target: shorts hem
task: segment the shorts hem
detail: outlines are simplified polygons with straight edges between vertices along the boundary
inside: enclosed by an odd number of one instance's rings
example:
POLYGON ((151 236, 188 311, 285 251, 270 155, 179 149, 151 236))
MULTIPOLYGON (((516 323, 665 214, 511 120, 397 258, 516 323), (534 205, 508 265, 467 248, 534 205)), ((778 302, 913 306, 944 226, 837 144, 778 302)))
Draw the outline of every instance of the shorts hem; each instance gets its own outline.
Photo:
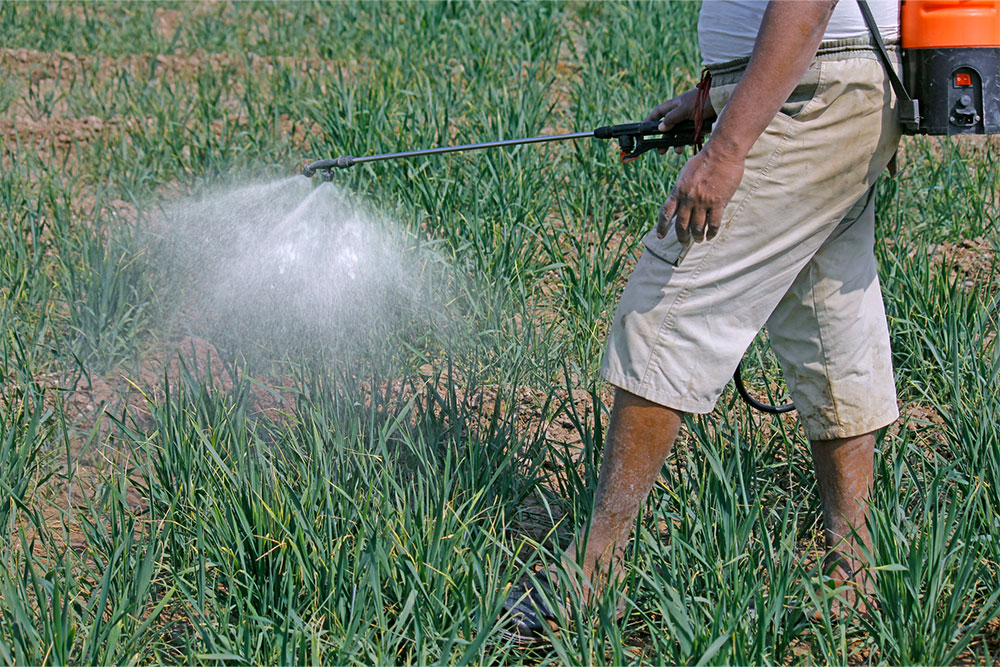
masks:
MULTIPOLYGON (((654 403, 680 412, 696 414, 708 414, 714 410, 717 400, 710 403, 680 398, 668 392, 658 391, 635 379, 630 379, 623 375, 602 368, 600 374, 610 384, 654 403)), ((900 412, 894 406, 891 410, 862 421, 855 421, 850 424, 822 424, 810 423, 799 414, 798 419, 809 440, 828 440, 855 437, 889 426, 899 418, 900 412)))
POLYGON ((863 421, 855 421, 849 424, 809 424, 800 414, 799 419, 809 440, 830 440, 860 436, 888 426, 899 418, 899 410, 894 406, 892 410, 863 421))
POLYGON ((600 374, 605 380, 614 386, 652 402, 679 412, 698 414, 708 414, 714 410, 717 400, 710 403, 702 401, 694 401, 680 398, 667 392, 657 391, 638 380, 625 378, 625 376, 602 368, 600 374))

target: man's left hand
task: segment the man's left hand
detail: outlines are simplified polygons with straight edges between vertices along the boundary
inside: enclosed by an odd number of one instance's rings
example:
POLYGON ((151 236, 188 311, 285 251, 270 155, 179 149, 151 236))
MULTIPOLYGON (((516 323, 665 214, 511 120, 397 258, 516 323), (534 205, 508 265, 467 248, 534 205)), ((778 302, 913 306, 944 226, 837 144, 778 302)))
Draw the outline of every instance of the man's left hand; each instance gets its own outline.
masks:
POLYGON ((743 176, 745 161, 743 157, 736 158, 713 151, 711 141, 703 150, 692 157, 683 167, 672 192, 661 209, 656 230, 658 238, 666 236, 671 220, 675 224, 678 240, 686 246, 714 238, 720 229, 724 209, 735 193, 743 176))

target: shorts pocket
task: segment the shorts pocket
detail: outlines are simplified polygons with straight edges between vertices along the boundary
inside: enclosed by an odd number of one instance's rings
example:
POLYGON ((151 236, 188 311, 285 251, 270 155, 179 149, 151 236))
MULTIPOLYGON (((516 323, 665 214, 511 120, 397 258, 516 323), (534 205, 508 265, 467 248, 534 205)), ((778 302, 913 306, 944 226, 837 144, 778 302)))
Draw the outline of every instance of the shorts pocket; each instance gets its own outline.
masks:
POLYGON ((808 69, 780 109, 780 113, 794 119, 802 113, 816 97, 822 76, 822 63, 808 69))
POLYGON ((649 253, 655 257, 674 266, 678 266, 686 253, 687 248, 678 240, 675 227, 671 224, 666 235, 662 239, 657 236, 655 227, 651 230, 643 237, 642 242, 649 253))
POLYGON ((732 83, 719 86, 711 86, 709 90, 709 98, 716 116, 720 115, 731 97, 736 87, 737 83, 732 83))

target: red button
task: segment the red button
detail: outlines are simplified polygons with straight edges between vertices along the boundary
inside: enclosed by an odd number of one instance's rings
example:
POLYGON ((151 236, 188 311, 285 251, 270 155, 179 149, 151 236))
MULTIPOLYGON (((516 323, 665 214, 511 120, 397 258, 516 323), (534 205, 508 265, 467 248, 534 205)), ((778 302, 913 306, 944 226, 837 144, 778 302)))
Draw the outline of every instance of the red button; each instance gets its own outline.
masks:
POLYGON ((972 86, 971 76, 969 73, 955 73, 955 86, 972 86))

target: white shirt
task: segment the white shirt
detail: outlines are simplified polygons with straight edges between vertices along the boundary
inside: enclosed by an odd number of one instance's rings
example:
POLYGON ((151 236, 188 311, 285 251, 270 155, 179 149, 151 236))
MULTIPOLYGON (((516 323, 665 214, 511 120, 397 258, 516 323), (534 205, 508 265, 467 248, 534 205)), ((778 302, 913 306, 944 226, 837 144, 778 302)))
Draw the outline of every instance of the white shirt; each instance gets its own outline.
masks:
MULTIPOLYGON (((704 0, 700 12, 698 30, 703 65, 715 65, 751 55, 768 0, 704 0)), ((822 41, 867 37, 869 33, 856 0, 838 0, 822 41)), ((899 0, 867 0, 883 39, 899 39, 899 0)))

